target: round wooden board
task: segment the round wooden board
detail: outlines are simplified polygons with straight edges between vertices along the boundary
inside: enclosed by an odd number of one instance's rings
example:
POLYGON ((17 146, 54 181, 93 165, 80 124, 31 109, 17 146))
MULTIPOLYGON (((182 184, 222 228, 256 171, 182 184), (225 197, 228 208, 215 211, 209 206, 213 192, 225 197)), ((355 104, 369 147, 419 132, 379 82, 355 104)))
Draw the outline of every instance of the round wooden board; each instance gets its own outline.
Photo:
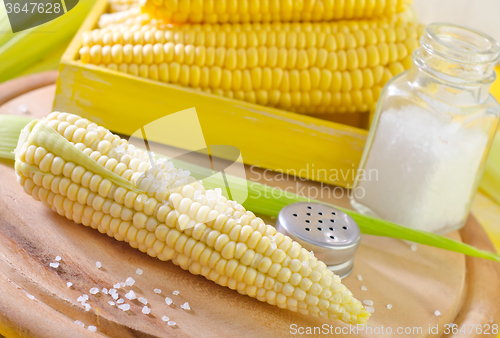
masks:
MULTIPOLYGON (((194 276, 169 262, 162 262, 94 230, 74 223, 54 213, 24 193, 16 183, 12 161, 2 161, 0 168, 0 333, 6 336, 61 337, 95 336, 99 334, 112 337, 271 337, 297 336, 294 330, 316 328, 316 337, 331 330, 335 335, 363 337, 430 337, 443 335, 444 324, 453 322, 459 325, 499 324, 500 305, 500 264, 425 246, 418 246, 417 251, 412 251, 409 244, 395 239, 364 235, 356 257, 354 271, 344 282, 357 298, 374 302, 375 312, 370 320, 371 333, 361 330, 354 334, 348 326, 290 312, 258 301, 217 285, 200 276, 194 276), (125 281, 129 277, 135 278, 135 285, 119 290, 121 298, 130 289, 147 300, 152 312, 147 316, 141 312, 143 305, 136 300, 127 301, 132 307, 127 313, 107 303, 113 298, 102 293, 90 295, 90 287, 112 288, 114 284, 125 281), (76 298, 84 294, 89 295, 90 311, 86 311, 76 298), (96 334, 75 324, 75 320, 98 327, 96 334), (58 255, 62 257, 59 268, 55 269, 48 266, 58 255), (169 326, 161 319, 166 314, 177 326, 169 326), (186 311, 179 306, 187 301, 192 310, 186 311), (167 296, 174 300, 174 306, 164 303, 167 296), (428 332, 439 324, 439 333, 428 332), (135 273, 137 268, 144 270, 142 276, 135 273), (103 264, 101 269, 96 268, 97 260, 103 264), (173 290, 180 290, 180 295, 172 295, 173 290), (154 292, 155 288, 162 289, 161 295, 154 292), (437 309, 442 316, 434 316, 437 309), (68 289, 66 282, 74 283, 68 289)), ((51 85, 26 89, 26 83, 50 83, 46 73, 0 85, 0 93, 10 92, 9 97, 0 95, 0 114, 25 114, 38 119, 50 113, 55 87, 51 85)), ((471 217, 464 229, 449 236, 487 250, 494 249, 479 224, 471 217)), ((321 187, 318 183, 279 179, 265 183, 283 187, 292 186, 295 190, 304 187, 321 187)), ((331 197, 324 200, 342 206, 349 206, 345 196, 339 199, 331 197)), ((247 172, 248 177, 256 179, 259 175, 254 170, 247 172)), ((475 332, 463 335, 468 337, 481 336, 475 332)))

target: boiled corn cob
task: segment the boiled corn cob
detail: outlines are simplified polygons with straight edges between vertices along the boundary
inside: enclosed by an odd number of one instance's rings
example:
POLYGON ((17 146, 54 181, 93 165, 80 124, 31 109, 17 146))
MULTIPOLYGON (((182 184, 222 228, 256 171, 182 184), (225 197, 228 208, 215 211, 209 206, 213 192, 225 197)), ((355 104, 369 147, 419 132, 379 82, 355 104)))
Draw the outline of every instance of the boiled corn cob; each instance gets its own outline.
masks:
POLYGON ((339 22, 333 23, 295 23, 224 25, 184 25, 178 28, 163 29, 153 25, 97 30, 84 34, 80 57, 82 62, 101 66, 149 79, 185 86, 228 97, 302 113, 364 112, 373 108, 384 84, 392 77, 409 68, 411 61, 411 53, 418 45, 418 38, 422 32, 422 26, 413 23, 401 22, 392 25, 384 21, 368 21, 360 23, 339 22))
POLYGON ((155 18, 164 20, 171 23, 225 23, 252 22, 323 21, 370 18, 384 16, 388 16, 405 11, 411 5, 411 0, 393 0, 389 1, 383 0, 361 1, 352 0, 348 1, 334 0, 299 1, 287 0, 221 0, 217 1, 207 0, 140 0, 143 11, 150 14, 155 18))
POLYGON ((135 8, 139 7, 138 1, 134 0, 108 0, 109 4, 109 8, 111 13, 120 12, 128 10, 132 8, 135 8))
POLYGON ((174 168, 169 161, 156 161, 109 131, 75 115, 56 112, 41 120, 32 122, 22 131, 18 145, 15 164, 18 181, 27 193, 61 215, 107 234, 163 261, 169 260, 196 275, 202 275, 218 284, 282 308, 329 319, 338 319, 351 324, 365 324, 370 314, 332 272, 309 252, 288 237, 283 235, 237 203, 226 199, 216 190, 206 190, 201 183, 189 176, 189 172, 174 168))

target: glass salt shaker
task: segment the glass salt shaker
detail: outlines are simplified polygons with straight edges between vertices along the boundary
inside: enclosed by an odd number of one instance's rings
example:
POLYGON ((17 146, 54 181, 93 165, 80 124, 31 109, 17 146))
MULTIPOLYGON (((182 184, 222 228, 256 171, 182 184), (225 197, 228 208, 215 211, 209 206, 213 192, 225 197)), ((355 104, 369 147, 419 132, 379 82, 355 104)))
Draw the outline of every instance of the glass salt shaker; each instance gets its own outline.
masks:
POLYGON ((387 83, 381 94, 353 189, 351 203, 359 212, 382 218, 407 227, 442 234, 458 229, 465 224, 473 197, 478 186, 492 139, 498 127, 500 106, 489 93, 490 86, 495 79, 494 68, 499 59, 500 45, 491 37, 473 30, 450 24, 432 24, 427 26, 420 42, 421 46, 413 52, 413 64, 409 70, 397 76, 387 83))

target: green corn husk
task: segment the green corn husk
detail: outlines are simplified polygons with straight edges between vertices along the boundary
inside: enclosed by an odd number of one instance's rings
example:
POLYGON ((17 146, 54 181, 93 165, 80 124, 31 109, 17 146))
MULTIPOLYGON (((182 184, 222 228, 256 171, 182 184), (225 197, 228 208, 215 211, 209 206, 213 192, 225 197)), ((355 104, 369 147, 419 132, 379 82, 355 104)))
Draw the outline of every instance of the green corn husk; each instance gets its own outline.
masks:
POLYGON ((62 44, 68 44, 69 39, 73 37, 95 2, 95 0, 80 0, 78 4, 71 10, 65 14, 53 20, 39 26, 23 31, 16 33, 9 33, 11 26, 7 26, 8 30, 5 29, 5 21, 6 17, 0 18, 0 82, 6 81, 14 77, 25 69, 35 64, 51 53, 55 49, 62 44))
MULTIPOLYGON (((478 249, 466 244, 438 235, 424 231, 410 229, 396 224, 332 205, 337 208, 349 214, 357 223, 362 233, 371 235, 391 237, 440 248, 468 255, 500 262, 500 255, 478 249)), ((283 207, 291 203, 308 201, 315 202, 322 202, 310 199, 275 188, 230 175, 226 175, 228 185, 233 189, 248 191, 248 197, 243 204, 245 208, 259 214, 271 216, 276 216, 283 207), (280 196, 275 198, 270 196, 280 196)), ((5 135, 0 141, 0 157, 14 159, 12 152, 15 149, 20 132, 31 119, 4 115, 0 115, 0 135, 5 135)), ((175 166, 191 171, 192 176, 203 181, 205 188, 212 189, 221 187, 221 180, 211 175, 213 170, 176 159, 171 159, 175 166)))

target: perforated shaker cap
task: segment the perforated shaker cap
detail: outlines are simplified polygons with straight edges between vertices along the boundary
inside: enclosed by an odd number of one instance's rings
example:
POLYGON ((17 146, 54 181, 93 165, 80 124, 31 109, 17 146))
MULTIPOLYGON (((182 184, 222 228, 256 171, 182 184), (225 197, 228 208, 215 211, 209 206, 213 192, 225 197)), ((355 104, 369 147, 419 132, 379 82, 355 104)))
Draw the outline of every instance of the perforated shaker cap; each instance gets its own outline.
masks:
POLYGON ((328 267, 331 270, 342 278, 346 277, 352 271, 355 253, 359 245, 361 234, 358 225, 350 216, 343 212, 327 205, 318 203, 299 202, 288 205, 281 210, 278 217, 276 225, 276 229, 301 244, 306 250, 313 251, 315 257, 324 262, 328 267))

